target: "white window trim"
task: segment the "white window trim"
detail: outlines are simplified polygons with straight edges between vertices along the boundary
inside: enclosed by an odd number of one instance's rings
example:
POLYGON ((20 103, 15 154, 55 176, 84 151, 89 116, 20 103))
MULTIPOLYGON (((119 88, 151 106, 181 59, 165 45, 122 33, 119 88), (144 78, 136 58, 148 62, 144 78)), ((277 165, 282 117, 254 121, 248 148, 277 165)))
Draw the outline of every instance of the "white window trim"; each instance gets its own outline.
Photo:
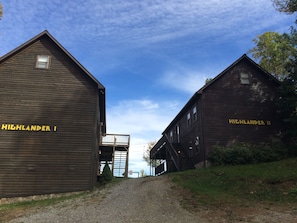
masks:
POLYGON ((180 143, 180 125, 177 125, 176 127, 177 139, 177 143, 180 143))
POLYGON ((241 84, 247 85, 250 84, 249 75, 246 73, 240 73, 240 78, 241 84))
POLYGON ((173 131, 171 129, 170 134, 170 142, 173 142, 173 131))
POLYGON ((50 61, 51 57, 48 55, 37 55, 36 60, 36 66, 34 66, 38 69, 49 69, 50 65, 50 61))
POLYGON ((197 106, 193 107, 193 120, 196 121, 197 119, 197 107, 195 107, 197 106))

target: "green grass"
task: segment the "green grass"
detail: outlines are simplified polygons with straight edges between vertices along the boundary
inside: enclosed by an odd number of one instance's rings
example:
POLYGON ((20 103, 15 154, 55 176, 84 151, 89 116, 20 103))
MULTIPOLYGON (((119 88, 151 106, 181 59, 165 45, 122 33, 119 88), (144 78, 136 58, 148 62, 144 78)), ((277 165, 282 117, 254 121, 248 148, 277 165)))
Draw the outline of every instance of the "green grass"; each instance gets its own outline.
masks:
POLYGON ((33 200, 23 201, 5 204, 1 204, 0 207, 0 223, 9 221, 10 220, 20 213, 25 213, 28 209, 37 208, 43 207, 55 204, 59 202, 66 201, 64 200, 74 199, 78 197, 82 196, 88 193, 89 192, 80 192, 82 193, 78 193, 70 195, 62 195, 59 197, 50 198, 39 200, 33 200))
MULTIPOLYGON (((34 208, 46 207, 66 200, 74 199, 83 196, 93 192, 83 191, 85 192, 76 193, 68 195, 61 194, 61 196, 51 198, 47 198, 38 200, 18 201, 11 203, 5 204, 1 204, 0 207, 0 223, 9 221, 9 220, 13 219, 16 213, 22 213, 26 212, 26 210, 34 208)), ((114 178, 109 182, 97 182, 94 188, 94 190, 98 190, 99 191, 103 189, 112 187, 124 179, 120 178, 114 178)))
POLYGON ((76 198, 84 195, 88 193, 89 192, 83 192, 79 193, 71 195, 62 195, 59 197, 49 198, 38 200, 33 200, 23 201, 5 204, 0 205, 0 212, 6 210, 16 208, 36 207, 47 206, 63 201, 76 198))
MULTIPOLYGON (((69 195, 65 195, 61 194, 61 196, 51 198, 47 198, 39 200, 35 200, 23 201, 0 205, 0 213, 4 210, 16 208, 21 207, 25 208, 28 207, 34 207, 47 206, 63 201, 80 197, 89 193, 91 192, 83 191, 85 192, 76 193, 69 195)), ((95 185, 94 190, 102 190, 102 189, 111 187, 123 180, 125 178, 114 178, 109 182, 97 182, 95 185)))
POLYGON ((174 183, 190 191, 192 199, 201 204, 209 205, 211 204, 216 205, 222 203, 229 203, 243 205, 254 202, 265 202, 279 204, 297 203, 297 158, 275 162, 252 165, 228 166, 218 166, 169 174, 174 183))

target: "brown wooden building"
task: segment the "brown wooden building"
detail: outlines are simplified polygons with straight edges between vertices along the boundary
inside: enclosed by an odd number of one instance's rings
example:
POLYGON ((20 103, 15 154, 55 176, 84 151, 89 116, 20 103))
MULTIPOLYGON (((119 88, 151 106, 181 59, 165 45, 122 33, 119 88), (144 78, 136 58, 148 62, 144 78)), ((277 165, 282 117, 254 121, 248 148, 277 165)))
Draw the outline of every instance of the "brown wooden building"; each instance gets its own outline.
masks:
POLYGON ((160 166, 156 168, 156 175, 166 171, 178 171, 208 165, 208 156, 214 145, 225 146, 238 142, 244 142, 254 144, 269 140, 280 132, 281 123, 278 117, 275 105, 275 99, 277 96, 278 80, 264 70, 247 56, 244 55, 195 93, 168 126, 162 134, 162 137, 152 149, 150 155, 152 159, 159 159, 165 161, 160 166))
POLYGON ((83 66, 46 31, 44 31, 19 47, 0 58, 0 189, 0 197, 8 197, 87 190, 91 190, 97 178, 98 156, 101 135, 106 132, 105 103, 105 87, 89 73, 83 66))

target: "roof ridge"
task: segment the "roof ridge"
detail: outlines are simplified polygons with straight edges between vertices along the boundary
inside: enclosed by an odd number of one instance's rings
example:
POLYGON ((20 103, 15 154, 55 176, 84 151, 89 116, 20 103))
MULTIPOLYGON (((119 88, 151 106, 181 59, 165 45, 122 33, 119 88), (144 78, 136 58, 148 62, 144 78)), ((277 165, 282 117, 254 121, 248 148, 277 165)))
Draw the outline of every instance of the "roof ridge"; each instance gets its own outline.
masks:
POLYGON ((93 81, 97 84, 99 89, 105 89, 105 88, 89 71, 77 60, 61 45, 49 32, 48 30, 45 30, 43 31, 32 38, 28 40, 19 46, 7 53, 3 56, 0 59, 0 63, 9 58, 23 49, 32 43, 44 36, 46 36, 50 38, 66 55, 80 67, 93 81))

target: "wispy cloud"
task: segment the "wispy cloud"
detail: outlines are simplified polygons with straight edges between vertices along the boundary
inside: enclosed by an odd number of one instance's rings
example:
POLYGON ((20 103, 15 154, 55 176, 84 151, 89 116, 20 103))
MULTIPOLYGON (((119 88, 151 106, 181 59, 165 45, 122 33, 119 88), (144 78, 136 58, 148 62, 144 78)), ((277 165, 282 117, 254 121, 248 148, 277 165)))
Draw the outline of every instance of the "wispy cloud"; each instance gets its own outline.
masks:
POLYGON ((136 0, 124 1, 117 0, 113 1, 81 0, 74 1, 66 0, 62 4, 60 0, 45 1, 41 0, 36 0, 33 2, 29 0, 17 1, 19 0, 3 0, 4 12, 9 10, 9 13, 4 14, 2 35, 15 29, 5 24, 5 20, 9 20, 18 25, 18 35, 32 36, 32 33, 36 34, 36 30, 51 29, 64 43, 68 44, 69 40, 73 42, 77 39, 83 39, 88 42, 94 41, 98 42, 98 47, 109 47, 114 44, 123 47, 133 47, 146 46, 147 44, 158 43, 165 41, 179 39, 184 36, 195 35, 197 39, 216 37, 218 32, 220 32, 220 38, 225 38, 224 32, 230 39, 240 36, 244 37, 248 33, 252 33, 269 24, 276 24, 281 20, 281 16, 272 16, 277 14, 270 0, 253 0, 249 1, 237 0, 230 0, 226 1, 218 0, 201 1, 193 0, 178 0, 166 1, 160 0, 152 2, 150 1, 140 1, 136 0), (39 22, 36 22, 36 18, 39 18, 39 22), (61 28, 57 30, 57 24, 61 28), (198 33, 204 33, 203 37, 198 33))
POLYGON ((147 99, 127 100, 120 101, 114 105, 107 105, 107 129, 108 133, 125 134, 130 134, 131 138, 131 145, 129 149, 129 170, 136 171, 145 170, 146 174, 150 173, 149 166, 142 159, 144 152, 146 149, 149 142, 158 140, 161 136, 161 134, 180 109, 181 105, 178 101, 155 101, 147 99))
MULTIPOLYGON (((58 0, 45 1, 41 0, 1 0, 4 7, 4 16, 1 21, 0 34, 0 55, 3 55, 45 29, 49 30, 62 45, 79 60, 88 67, 93 67, 95 63, 99 63, 104 71, 115 66, 111 61, 117 61, 117 58, 123 59, 129 50, 129 57, 137 57, 138 49, 148 48, 157 51, 169 51, 188 52, 190 47, 194 45, 198 47, 204 46, 215 47, 227 40, 235 44, 247 39, 251 42, 252 38, 256 37, 264 27, 280 31, 280 26, 285 27, 289 26, 280 25, 287 15, 280 14, 275 11, 270 0, 253 0, 249 1, 239 0, 217 0, 199 1, 195 0, 147 1, 130 0, 126 1, 116 0, 112 1, 104 0, 66 0, 62 2, 58 0)), ((294 16, 290 25, 294 23, 294 16)), ((193 53, 198 53, 196 49, 193 53)))
POLYGON ((111 133, 122 133, 134 135, 131 139, 133 143, 147 143, 154 140, 158 139, 163 131, 180 108, 180 103, 176 101, 166 101, 158 102, 147 99, 140 100, 139 99, 135 100, 126 100, 120 101, 114 105, 107 106, 107 121, 108 125, 107 130, 111 133))
POLYGON ((203 73, 199 73, 198 69, 196 70, 188 70, 182 69, 184 70, 175 69, 177 70, 173 70, 167 71, 159 81, 161 85, 168 87, 177 89, 177 90, 185 92, 191 95, 203 86, 205 83, 206 78, 209 78, 203 73))
POLYGON ((285 32, 295 21, 295 16, 290 16, 278 13, 273 7, 271 0, 209 0, 205 1, 193 0, 124 0, 53 0, 49 1, 39 0, 1 0, 5 13, 0 23, 0 52, 1 56, 46 29, 79 61, 100 81, 107 87, 108 92, 116 92, 117 96, 110 97, 107 101, 107 129, 109 133, 131 134, 131 164, 136 166, 145 145, 150 141, 158 139, 163 131, 178 112, 184 104, 177 100, 186 100, 205 83, 205 79, 217 75, 238 57, 248 50, 247 45, 259 34, 264 30, 285 32), (127 99, 120 98, 119 93, 125 91, 132 92, 127 99), (181 94, 184 99, 177 97, 176 101, 170 97, 181 94), (114 97, 121 101, 113 101, 114 97))

